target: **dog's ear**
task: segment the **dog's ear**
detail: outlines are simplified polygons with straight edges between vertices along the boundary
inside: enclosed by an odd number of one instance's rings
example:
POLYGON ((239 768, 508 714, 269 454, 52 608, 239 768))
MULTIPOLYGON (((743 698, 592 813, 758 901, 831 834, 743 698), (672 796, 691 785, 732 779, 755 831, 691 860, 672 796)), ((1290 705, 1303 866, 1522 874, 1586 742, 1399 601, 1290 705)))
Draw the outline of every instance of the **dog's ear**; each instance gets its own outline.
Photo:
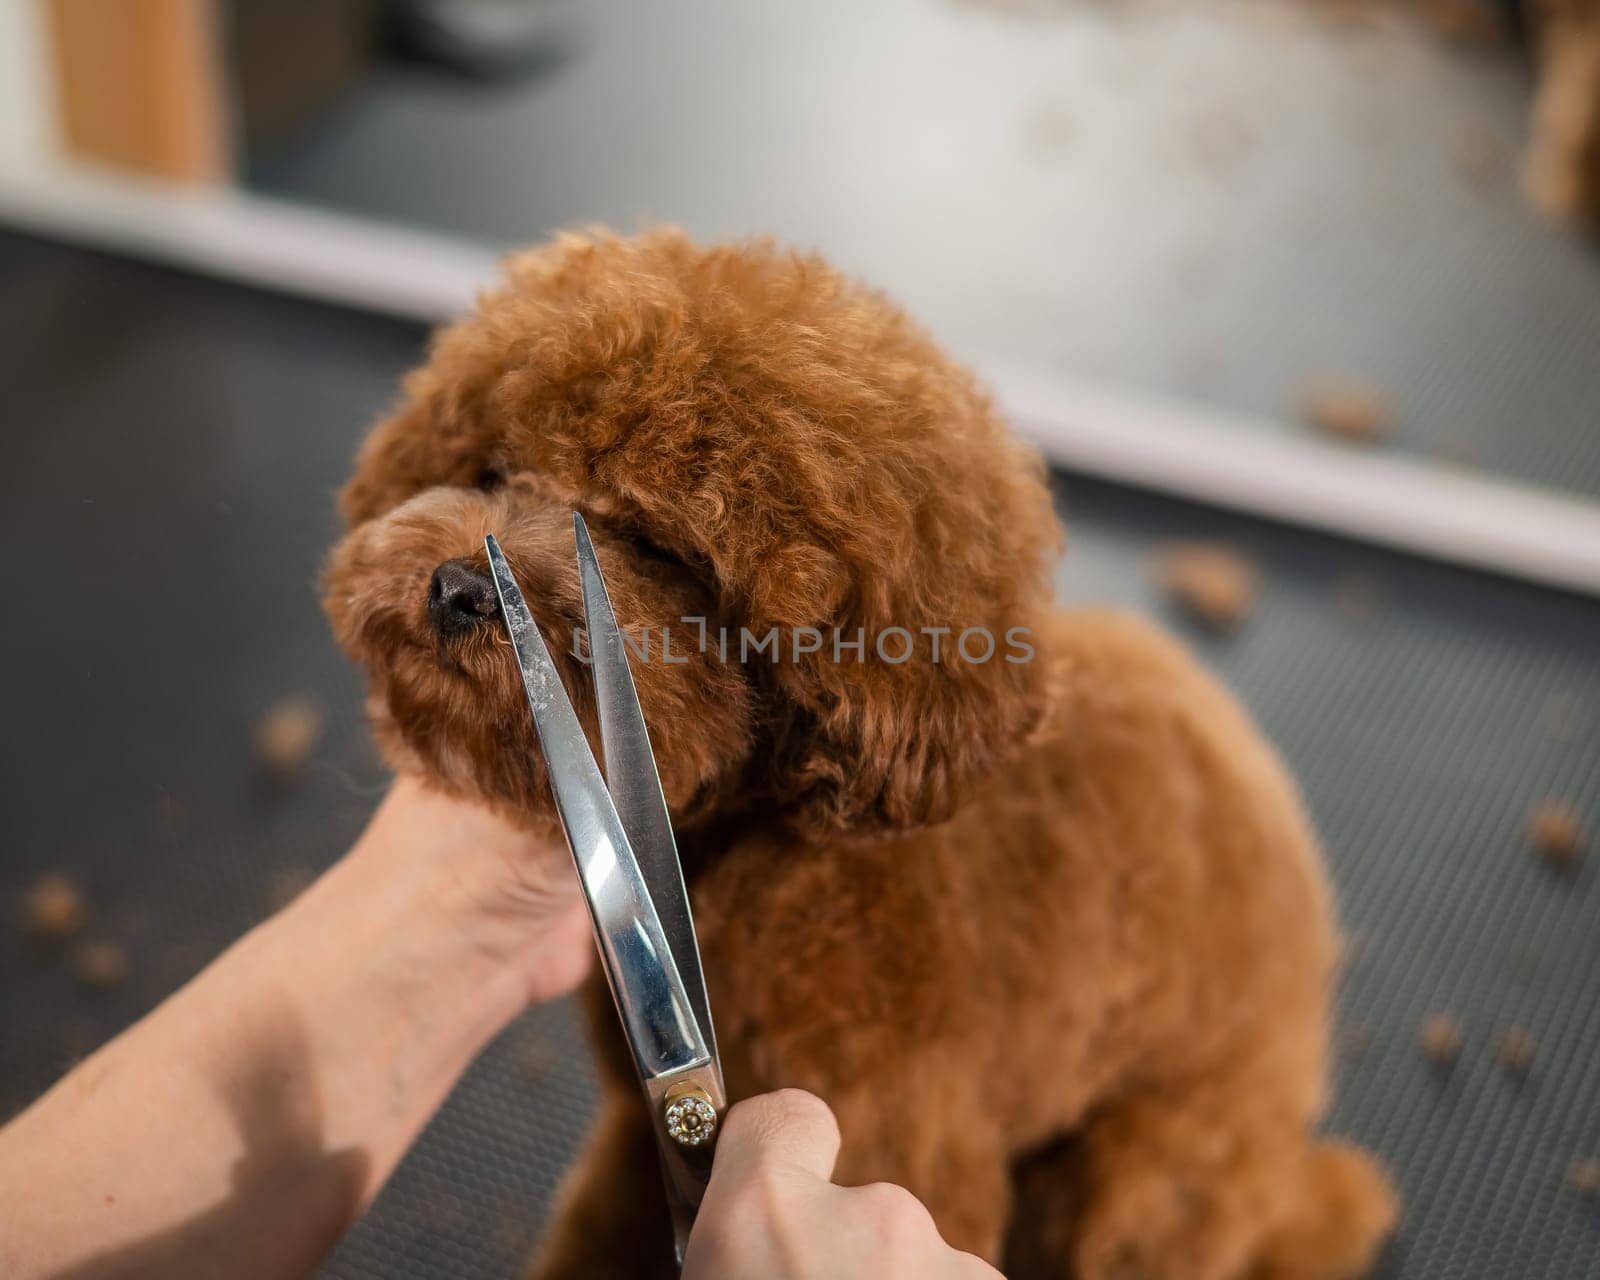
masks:
MULTIPOLYGON (((1036 628, 1014 622, 996 629, 986 625, 942 630, 943 624, 929 624, 926 631, 894 625, 877 633, 847 625, 834 635, 824 631, 821 650, 792 662, 792 649, 772 666, 781 708, 773 758, 776 799, 796 827, 813 832, 915 827, 945 819, 961 801, 970 786, 1013 751, 1039 723, 1047 707, 1046 668, 1036 628), (850 644, 861 639, 866 655, 858 661, 850 644), (836 635, 843 651, 836 662, 832 648, 836 635)), ((802 647, 813 642, 811 634, 797 631, 802 647)))
POLYGON ((881 491, 826 523, 788 520, 784 538, 722 567, 721 580, 741 582, 739 656, 756 685, 767 687, 772 726, 771 793, 777 806, 798 828, 816 832, 910 827, 940 821, 957 807, 970 785, 1010 754, 1045 716, 1049 674, 1040 627, 1053 601, 1048 571, 1061 536, 1036 458, 996 431, 984 441, 988 454, 960 477, 942 476, 908 501, 904 487, 889 502, 881 491))

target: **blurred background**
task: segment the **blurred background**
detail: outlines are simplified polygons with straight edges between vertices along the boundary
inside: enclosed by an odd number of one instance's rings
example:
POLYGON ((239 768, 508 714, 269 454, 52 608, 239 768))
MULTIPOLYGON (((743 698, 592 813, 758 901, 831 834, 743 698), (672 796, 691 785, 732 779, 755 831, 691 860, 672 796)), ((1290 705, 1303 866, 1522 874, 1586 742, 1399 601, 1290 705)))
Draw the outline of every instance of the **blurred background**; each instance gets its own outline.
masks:
MULTIPOLYGON (((1591 862, 1600 800, 1600 0, 812 0, 0 0, 0 403, 7 427, 0 519, 8 600, 0 901, 0 1116, 23 1106, 74 1060, 145 1011, 339 854, 385 785, 362 724, 360 683, 328 639, 314 587, 350 457, 439 322, 467 308, 504 251, 572 225, 678 223, 703 239, 766 234, 818 251, 894 296, 986 377, 1014 423, 1050 460, 1070 547, 1057 583, 1064 599, 1120 602, 1180 628, 1250 705, 1290 760, 1326 840, 1350 935, 1330 1127, 1359 1136, 1394 1165, 1408 1212, 1382 1276, 1600 1277, 1600 894, 1591 862)), ((559 1005, 525 1017, 481 1060, 324 1277, 515 1275, 581 1130, 532 1100, 558 1090, 578 1118, 590 1106, 587 1069, 571 1010, 559 1005)))

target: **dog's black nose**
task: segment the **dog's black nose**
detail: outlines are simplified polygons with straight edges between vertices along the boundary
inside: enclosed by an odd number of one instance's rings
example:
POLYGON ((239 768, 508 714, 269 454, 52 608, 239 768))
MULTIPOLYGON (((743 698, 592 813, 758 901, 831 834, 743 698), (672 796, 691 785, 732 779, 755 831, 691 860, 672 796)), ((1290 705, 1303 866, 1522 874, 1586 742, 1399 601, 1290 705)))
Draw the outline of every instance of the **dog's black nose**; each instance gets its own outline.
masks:
POLYGON ((462 634, 499 614, 499 603, 493 580, 484 572, 465 560, 455 559, 443 563, 433 572, 428 593, 428 614, 434 628, 442 637, 462 634))

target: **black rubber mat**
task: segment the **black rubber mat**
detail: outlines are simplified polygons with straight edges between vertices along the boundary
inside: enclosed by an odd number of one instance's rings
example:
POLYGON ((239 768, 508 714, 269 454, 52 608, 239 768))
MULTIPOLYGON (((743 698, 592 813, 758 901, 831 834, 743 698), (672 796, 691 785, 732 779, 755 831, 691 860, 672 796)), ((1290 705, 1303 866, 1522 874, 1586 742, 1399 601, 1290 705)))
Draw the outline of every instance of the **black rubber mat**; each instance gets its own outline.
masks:
MULTIPOLYGON (((359 717, 359 683, 330 643, 312 584, 334 526, 330 499, 361 433, 422 347, 418 329, 0 235, 0 383, 8 452, 0 476, 0 551, 8 608, 0 691, 7 712, 0 785, 9 830, 0 847, 0 1107, 20 1107, 80 1055, 142 1013, 267 911, 286 880, 328 864, 352 838, 383 784, 359 717), (96 908, 91 933, 123 944, 134 967, 123 989, 92 995, 75 986, 60 958, 12 928, 24 887, 49 870, 79 877, 96 908), (326 731, 300 779, 275 788, 260 774, 251 741, 259 716, 281 698, 308 693, 327 709, 326 731)), ((1257 559, 1265 576, 1255 612, 1233 636, 1192 639, 1254 709, 1299 774, 1324 837, 1353 940, 1331 1127, 1370 1143, 1394 1164, 1408 1215, 1381 1274, 1417 1280, 1565 1280, 1600 1275, 1600 1208, 1565 1183, 1572 1162, 1600 1152, 1600 896, 1595 865, 1564 876, 1530 856, 1523 831, 1530 811, 1548 796, 1567 800, 1600 831, 1600 605, 1070 478, 1061 481, 1071 540, 1060 587, 1073 600, 1114 600, 1166 615, 1149 584, 1148 554, 1165 537, 1226 537, 1257 559), (1436 1010, 1458 1018, 1465 1042, 1453 1068, 1439 1069, 1417 1047, 1419 1022, 1436 1010), (1495 1037, 1516 1025, 1535 1042, 1525 1074, 1496 1062, 1495 1037)), ((560 1005, 524 1017, 471 1070, 380 1199, 320 1273, 341 1280, 485 1280, 516 1275, 579 1134, 547 1117, 586 1110, 591 1085, 570 1010, 560 1005)))

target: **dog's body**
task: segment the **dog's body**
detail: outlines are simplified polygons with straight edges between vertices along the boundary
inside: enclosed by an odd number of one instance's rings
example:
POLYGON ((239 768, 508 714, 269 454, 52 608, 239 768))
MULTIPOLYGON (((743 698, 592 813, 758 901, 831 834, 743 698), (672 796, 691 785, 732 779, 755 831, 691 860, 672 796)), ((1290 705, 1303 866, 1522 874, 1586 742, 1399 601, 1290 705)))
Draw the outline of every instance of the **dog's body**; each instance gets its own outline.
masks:
MULTIPOLYGON (((353 529, 329 567, 328 603, 342 641, 372 670, 378 734, 395 763, 549 831, 552 811, 512 664, 466 592, 457 610, 434 567, 480 563, 482 533, 497 531, 540 621, 563 650, 579 614, 566 511, 585 511, 624 626, 672 630, 682 663, 636 663, 636 678, 679 831, 731 1096, 799 1085, 831 1103, 845 1135, 838 1180, 900 1182, 926 1203, 950 1243, 1012 1266, 1014 1276, 1318 1280, 1358 1273, 1394 1217, 1383 1175, 1360 1153, 1309 1136, 1321 1111, 1335 928, 1312 837, 1286 775, 1235 704, 1171 642, 1127 617, 1053 609, 1046 572, 1059 535, 1036 463, 1010 440, 976 387, 891 306, 820 265, 757 245, 705 251, 666 232, 634 240, 571 238, 512 265, 512 285, 443 337, 401 411, 370 442, 344 501, 353 529), (737 637, 779 631, 780 657, 720 658, 718 627, 737 637), (954 647, 964 629, 1028 639, 1030 662, 1006 645, 979 662, 954 647), (904 628, 912 657, 888 662, 874 637, 904 628), (792 633, 811 627, 845 642, 802 653, 792 633), (706 618, 712 643, 699 650, 684 618, 706 618)), ((543 1277, 668 1275, 664 1205, 640 1099, 601 992, 595 1000, 607 1101, 535 1273, 543 1277)))

